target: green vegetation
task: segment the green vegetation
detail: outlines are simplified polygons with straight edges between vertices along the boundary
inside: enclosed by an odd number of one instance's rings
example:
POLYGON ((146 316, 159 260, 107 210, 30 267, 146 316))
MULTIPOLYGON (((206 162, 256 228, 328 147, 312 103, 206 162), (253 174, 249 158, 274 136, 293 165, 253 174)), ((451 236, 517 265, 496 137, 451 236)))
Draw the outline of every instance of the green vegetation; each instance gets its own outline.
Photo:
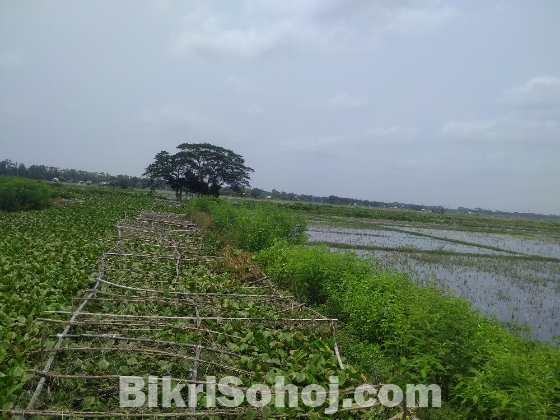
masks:
MULTIPOLYGON (((456 231, 495 234, 498 235, 505 235, 527 239, 532 239, 543 240, 551 242, 560 242, 560 229, 558 229, 559 222, 552 219, 528 219, 524 221, 533 222, 530 227, 526 226, 523 220, 515 219, 508 217, 488 217, 489 221, 485 224, 480 224, 472 225, 472 218, 468 218, 462 215, 453 214, 449 216, 450 218, 449 223, 443 224, 441 220, 430 222, 415 222, 391 221, 392 224, 400 226, 421 226, 436 229, 442 231, 456 231)), ((384 230, 390 229, 382 224, 384 219, 373 221, 362 218, 344 218, 336 216, 319 216, 302 214, 308 219, 310 224, 325 225, 342 227, 384 230)), ((405 233, 411 233, 408 229, 405 233)), ((442 239, 442 237, 437 237, 437 239, 442 239)))
POLYGON ((256 203, 249 208, 245 206, 235 206, 215 197, 200 197, 187 203, 187 214, 192 215, 197 223, 203 227, 211 227, 213 234, 213 240, 220 244, 233 243, 237 248, 247 251, 254 252, 272 246, 277 239, 285 239, 288 244, 300 244, 305 242, 307 238, 305 231, 306 227, 305 219, 287 210, 268 203, 256 203), (211 219, 207 219, 205 212, 211 213, 211 219))
POLYGON ((260 252, 257 257, 264 269, 281 285, 288 287, 296 279, 300 293, 309 302, 328 315, 340 319, 344 326, 339 338, 347 358, 364 372, 369 371, 372 354, 380 370, 382 381, 403 385, 407 383, 436 383, 440 385, 446 399, 466 418, 532 419, 560 415, 560 348, 515 336, 502 328, 501 324, 482 316, 463 299, 448 296, 432 285, 418 283, 405 274, 382 268, 378 260, 366 260, 354 254, 329 253, 326 249, 301 246, 291 246, 278 242, 275 246, 260 252))
POLYGON ((80 290, 89 288, 98 265, 100 252, 104 251, 114 233, 113 225, 116 219, 137 213, 153 202, 152 198, 127 194, 123 192, 98 188, 74 188, 62 187, 66 198, 85 198, 85 204, 68 207, 49 207, 39 212, 0 213, 0 323, 0 408, 14 402, 18 393, 30 376, 25 374, 26 369, 34 368, 37 363, 37 353, 30 353, 40 347, 40 324, 36 320, 44 310, 67 310, 71 308, 69 298, 80 290))
MULTIPOLYGON (((118 190, 98 188, 62 188, 61 192, 68 197, 82 199, 84 203, 68 207, 50 207, 40 212, 0 214, 0 276, 4 280, 0 286, 0 408, 24 407, 30 393, 21 391, 34 389, 38 379, 25 371, 38 367, 41 336, 45 336, 45 349, 51 349, 56 340, 49 336, 62 330, 55 324, 42 324, 36 320, 46 311, 72 311, 71 297, 82 296, 93 284, 102 252, 114 244, 114 225, 116 219, 136 215, 143 209, 172 212, 184 211, 184 207, 177 207, 170 203, 154 204, 154 197, 126 193, 118 190)), ((209 320, 205 326, 215 331, 209 338, 186 329, 184 322, 154 330, 143 330, 149 337, 165 340, 178 340, 187 343, 201 343, 208 339, 243 356, 224 373, 232 374, 255 369, 256 375, 252 378, 244 378, 244 385, 274 381, 275 374, 285 376, 300 388, 310 383, 328 384, 328 376, 339 375, 339 385, 349 387, 358 385, 363 378, 348 364, 343 373, 339 369, 329 326, 309 326, 302 329, 289 323, 270 326, 260 322, 255 325, 247 325, 239 321, 212 324, 209 320), (255 362, 255 355, 268 360, 269 364, 255 362)), ((191 291, 197 279, 197 291, 210 292, 241 291, 248 275, 262 275, 251 256, 238 250, 232 250, 216 263, 210 262, 206 268, 186 260, 180 282, 172 283, 167 272, 175 266, 160 265, 155 272, 154 266, 139 260, 130 262, 131 266, 150 273, 145 277, 131 270, 118 276, 119 282, 137 287, 150 286, 154 276, 172 290, 191 291)), ((110 342, 107 351, 96 349, 82 353, 60 353, 52 370, 56 373, 90 375, 114 374, 143 375, 148 372, 185 378, 193 363, 169 361, 148 354, 132 357, 115 344, 116 353, 111 353, 114 342, 110 342)), ((107 410, 119 394, 107 384, 97 387, 95 381, 78 380, 54 381, 41 401, 44 406, 67 410, 107 410)), ((241 232, 254 237, 240 244, 257 248, 277 238, 296 243, 303 240, 300 219, 274 207, 264 207, 250 213, 253 224, 241 232), (277 223, 282 227, 266 238, 259 232, 277 223)), ((126 304, 115 299, 100 302, 94 301, 88 310, 144 315, 158 313, 175 316, 188 315, 189 305, 176 305, 168 302, 167 295, 158 300, 134 302, 140 297, 131 290, 126 304)), ((275 317, 275 302, 267 308, 248 300, 244 302, 226 298, 213 300, 212 310, 217 314, 230 316, 275 317)), ((225 220, 232 217, 238 222, 245 223, 249 217, 247 209, 233 208, 230 212, 215 216, 216 228, 229 235, 226 242, 243 238, 225 220)), ((219 200, 199 199, 188 207, 202 218, 196 209, 210 207, 216 214, 228 207, 219 200)), ((92 324, 84 327, 78 322, 72 331, 75 335, 96 329, 92 324)), ((138 253, 146 250, 146 243, 127 242, 126 246, 138 253)), ((201 375, 215 373, 204 365, 199 367, 201 375)), ((100 346, 108 346, 105 339, 91 343, 100 346)), ((67 315, 50 315, 54 319, 66 320, 67 315)), ((115 292, 107 286, 101 286, 100 292, 115 292)), ((251 293, 263 293, 258 287, 251 287, 251 293)), ((148 352, 154 348, 149 345, 144 349, 148 352)), ((63 346, 72 346, 71 339, 63 346)))
MULTIPOLYGON (((326 248, 291 245, 279 239, 273 246, 264 248, 257 254, 257 260, 263 268, 282 288, 292 289, 295 280, 301 298, 325 314, 340 319, 344 327, 339 331, 338 340, 347 358, 364 373, 371 372, 371 356, 375 357, 379 381, 402 385, 409 383, 438 383, 442 388, 447 405, 441 412, 434 410, 425 412, 430 418, 499 419, 543 419, 560 415, 560 350, 557 345, 540 343, 512 333, 497 321, 483 316, 465 300, 448 295, 440 290, 433 284, 411 278, 408 274, 384 268, 379 260, 360 258, 351 252, 343 254, 329 252, 326 248)), ((521 256, 499 256, 503 258, 529 259, 521 256)), ((246 202, 248 208, 258 206, 257 202, 246 202)))
POLYGON ((183 192, 196 195, 208 195, 218 197, 222 187, 227 186, 237 193, 249 186, 249 173, 255 170, 246 166, 243 157, 228 149, 206 143, 191 144, 185 143, 176 147, 181 150, 173 155, 165 151, 158 153, 155 157, 155 161, 146 168, 144 175, 150 179, 150 185, 154 189, 163 183, 169 185, 176 193, 178 200, 181 200, 183 192))
MULTIPOLYGON (((313 245, 324 245, 332 248, 354 250, 388 251, 391 251, 403 253, 414 253, 438 255, 459 256, 473 256, 473 253, 464 253, 439 249, 431 250, 426 250, 410 247, 390 247, 370 245, 350 244, 337 242, 322 241, 318 242, 309 242, 313 245)), ((537 261, 560 262, 560 259, 552 257, 544 257, 536 255, 506 255, 484 254, 475 254, 478 258, 499 259, 509 259, 533 261, 537 261)))
MULTIPOLYGON (((407 383, 438 383, 442 388, 446 408, 418 411, 420 419, 542 419, 560 417, 560 350, 556 344, 544 344, 511 333, 498 322, 483 316, 465 300, 448 295, 430 283, 384 267, 380 260, 361 258, 350 252, 344 254, 329 252, 327 248, 305 246, 305 221, 302 214, 274 204, 253 202, 235 205, 208 196, 189 201, 185 207, 174 207, 169 204, 154 204, 154 198, 112 189, 57 186, 55 195, 85 200, 83 204, 66 207, 50 207, 38 212, 1 213, 0 222, 0 407, 11 407, 29 377, 24 371, 37 365, 41 326, 36 320, 44 310, 71 310, 70 298, 91 286, 99 261, 99 254, 113 244, 115 219, 138 214, 143 209, 187 212, 205 229, 207 238, 239 249, 231 253, 228 275, 201 274, 194 269, 192 276, 203 276, 210 291, 231 286, 237 272, 257 262, 283 290, 292 290, 295 280, 299 297, 320 312, 341 320, 337 338, 343 355, 372 383, 371 356, 375 357, 378 381, 403 385, 407 383), (240 250, 255 252, 255 260, 240 250)), ((277 334, 272 338, 291 347, 302 341, 305 348, 325 358, 323 375, 333 369, 329 342, 323 347, 300 336, 277 334)), ((271 337, 256 326, 242 342, 248 352, 269 344, 271 337)), ((139 372, 137 365, 115 359, 103 361, 103 370, 114 364, 124 372, 139 372)), ((294 359, 288 374, 303 384, 313 379, 296 377, 298 362, 294 359)), ((227 309, 245 313, 254 309, 230 303, 227 309)), ((231 324, 222 331, 234 336, 241 326, 231 324)), ((96 407, 99 401, 83 399, 84 408, 96 407)), ((521 256, 499 256, 500 259, 523 260, 521 256)), ((422 257, 431 258, 431 252, 421 252, 422 257)), ((464 255, 470 259, 486 257, 464 255)), ((89 387, 81 393, 91 393, 89 387)))
MULTIPOLYGON (((518 228, 527 229, 528 233, 532 231, 543 231, 560 232, 560 220, 549 218, 528 218, 508 216, 473 216, 461 214, 453 214, 449 213, 439 214, 423 211, 416 211, 355 206, 292 202, 274 202, 277 206, 290 209, 308 217, 320 217, 328 219, 330 223, 339 223, 344 225, 347 221, 340 218, 351 218, 350 223, 361 223, 373 220, 384 220, 396 222, 430 223, 444 228, 449 226, 458 227, 465 230, 480 231, 492 231, 496 229, 500 231, 495 233, 508 233, 506 229, 511 228, 518 228), (339 218, 338 222, 333 219, 339 218)), ((259 201, 248 199, 240 199, 236 197, 236 201, 240 201, 249 206, 259 201)))
POLYGON ((0 210, 11 212, 26 210, 39 210, 44 208, 49 205, 51 194, 51 190, 47 185, 24 178, 9 176, 0 176, 0 210))
POLYGON ((62 168, 43 165, 31 165, 28 167, 21 162, 18 164, 8 159, 5 159, 0 162, 0 175, 9 175, 37 180, 50 181, 57 177, 61 181, 69 181, 75 183, 80 181, 85 183, 87 182, 96 185, 100 182, 105 182, 113 186, 121 186, 125 180, 129 183, 131 187, 145 189, 148 185, 148 178, 133 177, 125 175, 119 175, 115 176, 108 173, 100 172, 91 172, 73 169, 60 169, 62 168))

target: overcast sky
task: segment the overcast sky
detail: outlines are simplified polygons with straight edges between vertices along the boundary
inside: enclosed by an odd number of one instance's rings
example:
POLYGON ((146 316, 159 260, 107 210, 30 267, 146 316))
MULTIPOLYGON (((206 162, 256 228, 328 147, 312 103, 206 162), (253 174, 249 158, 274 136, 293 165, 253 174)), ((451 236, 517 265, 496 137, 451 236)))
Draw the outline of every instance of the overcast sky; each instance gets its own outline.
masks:
POLYGON ((213 143, 245 156, 246 164, 255 169, 251 182, 254 187, 317 195, 334 195, 382 201, 392 201, 560 214, 560 1, 475 1, 322 0, 188 1, 38 1, 6 0, 0 1, 0 159, 119 174, 140 175, 158 151, 174 152, 179 143, 213 143))

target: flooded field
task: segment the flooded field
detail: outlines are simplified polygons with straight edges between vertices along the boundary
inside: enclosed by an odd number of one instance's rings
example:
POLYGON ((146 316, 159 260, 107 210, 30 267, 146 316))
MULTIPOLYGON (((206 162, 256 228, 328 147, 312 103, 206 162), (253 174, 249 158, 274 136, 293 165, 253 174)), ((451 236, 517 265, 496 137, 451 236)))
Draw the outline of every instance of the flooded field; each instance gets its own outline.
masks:
POLYGON ((308 230, 309 240, 315 242, 337 242, 350 245, 373 246, 392 248, 403 248, 410 247, 425 250, 438 250, 451 251, 463 253, 484 253, 508 255, 509 253, 505 251, 497 251, 470 245, 460 244, 447 241, 443 239, 436 239, 427 237, 415 236, 409 233, 392 230, 376 230, 370 229, 342 228, 337 226, 319 225, 312 225, 308 230))
POLYGON ((399 226, 399 229, 411 232, 422 233, 433 236, 464 241, 501 248, 508 251, 530 255, 560 258, 560 243, 550 241, 550 237, 544 237, 540 240, 536 239, 530 239, 509 235, 493 234, 455 230, 441 230, 399 226))
POLYGON ((342 252, 349 249, 361 255, 370 255, 382 259, 385 265, 410 273, 413 277, 426 282, 436 282, 439 287, 468 300, 485 314, 495 317, 513 331, 525 334, 530 326, 530 336, 545 341, 560 333, 560 261, 553 260, 560 257, 560 244, 554 235, 544 235, 540 240, 534 232, 530 239, 518 231, 511 235, 443 229, 383 222, 379 223, 363 223, 358 227, 350 227, 338 224, 316 223, 310 224, 308 231, 310 242, 326 242, 335 250, 342 252), (537 257, 546 257, 542 261, 537 257))

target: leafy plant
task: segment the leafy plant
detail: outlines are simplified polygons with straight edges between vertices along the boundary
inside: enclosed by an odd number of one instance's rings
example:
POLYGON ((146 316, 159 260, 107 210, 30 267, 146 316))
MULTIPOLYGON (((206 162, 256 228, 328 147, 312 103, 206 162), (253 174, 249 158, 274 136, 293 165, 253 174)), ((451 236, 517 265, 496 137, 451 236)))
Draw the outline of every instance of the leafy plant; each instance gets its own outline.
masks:
POLYGON ((303 299, 317 305, 316 309, 340 320, 343 326, 337 337, 350 361, 364 372, 371 372, 371 355, 375 356, 380 381, 405 386, 409 383, 439 384, 444 398, 467 419, 542 419, 560 415, 560 348, 511 334, 496 321, 483 316, 465 300, 447 295, 433 285, 417 283, 405 273, 383 268, 376 259, 365 260, 350 252, 344 254, 334 253, 323 247, 288 246, 278 241, 274 246, 257 253, 257 260, 279 285, 288 287, 295 282, 303 299))
POLYGON ((305 232, 306 226, 305 219, 286 209, 279 208, 273 204, 261 203, 250 208, 230 204, 223 200, 211 197, 200 197, 187 203, 187 213, 194 215, 198 212, 210 213, 212 217, 210 225, 213 239, 221 243, 231 242, 238 248, 246 251, 255 252, 272 246, 277 239, 284 239, 290 244, 300 244, 305 242, 307 237, 305 232))
POLYGON ((50 188, 46 185, 42 183, 24 178, 9 176, 0 176, 0 210, 11 212, 26 210, 39 210, 49 205, 51 194, 50 188))

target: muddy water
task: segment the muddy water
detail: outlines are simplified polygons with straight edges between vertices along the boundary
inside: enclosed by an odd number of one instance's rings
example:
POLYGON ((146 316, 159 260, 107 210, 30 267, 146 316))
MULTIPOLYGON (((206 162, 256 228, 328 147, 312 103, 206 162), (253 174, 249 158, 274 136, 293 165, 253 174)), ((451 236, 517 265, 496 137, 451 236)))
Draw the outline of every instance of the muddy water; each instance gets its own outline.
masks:
MULTIPOLYGON (((372 255, 382 259, 387 266, 392 266, 417 278, 424 279, 435 277, 441 288, 466 299, 488 316, 494 316, 501 322, 511 322, 530 327, 532 331, 531 337, 541 340, 551 340, 553 336, 560 333, 560 262, 553 262, 481 257, 480 254, 502 255, 513 255, 473 246, 451 243, 436 239, 419 237, 400 232, 369 229, 361 229, 322 225, 311 225, 308 231, 311 241, 321 241, 336 242, 353 245, 370 245, 386 247, 412 247, 425 250, 440 249, 472 254, 471 256, 457 256, 375 250, 371 251, 355 250, 360 255, 372 255)), ((421 229, 421 233, 478 243, 533 255, 556 256, 556 244, 501 235, 500 241, 494 241, 493 234, 486 234, 491 238, 485 238, 483 233, 474 235, 470 232, 448 231, 433 229, 421 229)))
POLYGON ((506 250, 531 255, 539 255, 539 256, 560 258, 560 243, 550 242, 542 240, 528 239, 507 235, 447 230, 428 229, 422 228, 387 225, 387 227, 397 227, 398 229, 427 234, 440 237, 465 241, 490 246, 501 248, 506 250))
POLYGON ((336 242, 354 245, 378 246, 391 248, 396 247, 410 247, 425 250, 440 250, 470 253, 478 253, 502 255, 508 255, 507 252, 496 251, 469 245, 458 244, 426 237, 417 236, 401 232, 385 230, 359 229, 353 228, 335 227, 324 225, 313 225, 308 229, 309 241, 319 241, 336 242))
POLYGON ((437 262, 417 261, 418 255, 381 251, 371 251, 355 250, 359 255, 372 255, 382 259, 386 265, 410 273, 414 278, 427 279, 434 276, 442 289, 452 291, 454 295, 464 298, 480 309, 483 314, 496 317, 500 322, 512 322, 531 327, 532 331, 531 337, 541 340, 551 340, 553 336, 560 333, 560 263, 546 262, 540 263, 540 267, 531 267, 531 262, 522 261, 501 260, 489 265, 487 259, 473 257, 461 264, 445 255, 437 262))

